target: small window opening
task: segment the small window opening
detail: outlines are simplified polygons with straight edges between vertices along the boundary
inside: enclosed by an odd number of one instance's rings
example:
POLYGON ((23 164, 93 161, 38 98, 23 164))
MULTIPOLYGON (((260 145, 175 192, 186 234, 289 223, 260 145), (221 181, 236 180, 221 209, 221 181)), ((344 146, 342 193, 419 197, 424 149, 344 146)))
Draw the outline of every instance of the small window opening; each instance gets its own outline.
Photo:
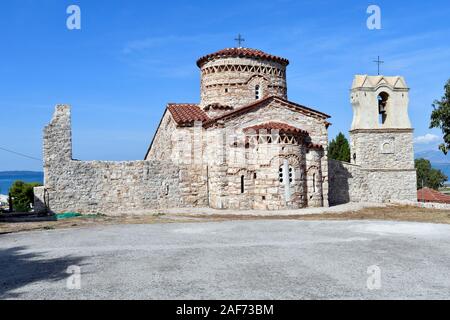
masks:
POLYGON ((257 173, 254 173, 254 179, 257 179, 257 173))
POLYGON ((260 85, 256 85, 255 88, 255 99, 258 100, 260 99, 260 85))
POLYGON ((387 116, 387 105, 389 97, 389 96, 387 93, 383 92, 381 92, 378 97, 378 101, 379 117, 379 124, 383 124, 386 122, 387 116))
POLYGON ((241 193, 242 195, 245 191, 245 185, 244 187, 245 178, 243 174, 241 177, 241 193))
POLYGON ((228 93, 228 88, 225 88, 225 93, 228 93))
POLYGON ((313 177, 313 192, 316 192, 316 175, 314 172, 313 177))

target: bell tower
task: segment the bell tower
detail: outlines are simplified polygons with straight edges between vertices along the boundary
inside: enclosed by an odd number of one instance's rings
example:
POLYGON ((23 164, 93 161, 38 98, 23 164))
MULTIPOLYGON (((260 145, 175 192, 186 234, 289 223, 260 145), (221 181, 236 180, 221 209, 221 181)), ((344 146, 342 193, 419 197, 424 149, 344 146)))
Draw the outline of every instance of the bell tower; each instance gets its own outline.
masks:
POLYGON ((356 75, 351 90, 351 102, 353 106, 354 115, 352 126, 352 130, 363 129, 386 129, 390 128, 405 129, 411 129, 411 123, 408 116, 409 90, 403 77, 368 76, 356 75))
POLYGON ((409 97, 409 89, 403 77, 397 76, 393 77, 381 76, 355 75, 351 91, 351 102, 353 109, 353 120, 350 133, 351 155, 351 163, 360 167, 367 175, 367 181, 376 201, 384 202, 392 199, 417 201, 416 182, 416 173, 414 163, 413 136, 413 129, 408 115, 409 97))

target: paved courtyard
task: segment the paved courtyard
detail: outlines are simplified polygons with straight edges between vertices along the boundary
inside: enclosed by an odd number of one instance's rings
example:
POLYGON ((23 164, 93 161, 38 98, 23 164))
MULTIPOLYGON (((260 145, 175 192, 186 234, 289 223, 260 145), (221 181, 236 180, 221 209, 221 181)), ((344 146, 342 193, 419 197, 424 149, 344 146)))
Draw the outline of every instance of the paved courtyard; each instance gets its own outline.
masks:
POLYGON ((269 299, 403 299, 407 298, 418 299, 450 298, 450 225, 401 222, 367 221, 328 221, 260 220, 221 222, 102 226, 90 228, 45 231, 0 235, 0 298, 31 299, 269 299), (67 268, 78 265, 81 269, 81 290, 67 289, 67 268), (375 275, 368 274, 368 270, 380 270, 380 289, 370 291, 367 286, 368 278, 374 279, 375 275))

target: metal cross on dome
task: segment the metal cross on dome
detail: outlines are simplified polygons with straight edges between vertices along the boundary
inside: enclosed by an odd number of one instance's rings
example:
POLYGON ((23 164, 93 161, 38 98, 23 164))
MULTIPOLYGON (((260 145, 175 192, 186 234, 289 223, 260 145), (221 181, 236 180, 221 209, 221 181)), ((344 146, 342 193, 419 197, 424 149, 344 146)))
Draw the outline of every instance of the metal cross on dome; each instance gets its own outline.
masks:
POLYGON ((235 42, 236 40, 238 44, 238 48, 242 48, 242 42, 245 42, 245 40, 246 39, 242 38, 241 34, 238 34, 238 38, 235 39, 235 42))

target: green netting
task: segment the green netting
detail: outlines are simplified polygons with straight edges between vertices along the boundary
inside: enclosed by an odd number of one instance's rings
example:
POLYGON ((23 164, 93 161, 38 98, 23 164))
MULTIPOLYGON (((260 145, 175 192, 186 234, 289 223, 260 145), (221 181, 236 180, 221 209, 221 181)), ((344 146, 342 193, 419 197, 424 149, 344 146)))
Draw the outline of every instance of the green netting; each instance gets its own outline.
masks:
POLYGON ((56 217, 57 220, 69 219, 83 216, 80 213, 68 212, 67 213, 57 214, 56 217))

